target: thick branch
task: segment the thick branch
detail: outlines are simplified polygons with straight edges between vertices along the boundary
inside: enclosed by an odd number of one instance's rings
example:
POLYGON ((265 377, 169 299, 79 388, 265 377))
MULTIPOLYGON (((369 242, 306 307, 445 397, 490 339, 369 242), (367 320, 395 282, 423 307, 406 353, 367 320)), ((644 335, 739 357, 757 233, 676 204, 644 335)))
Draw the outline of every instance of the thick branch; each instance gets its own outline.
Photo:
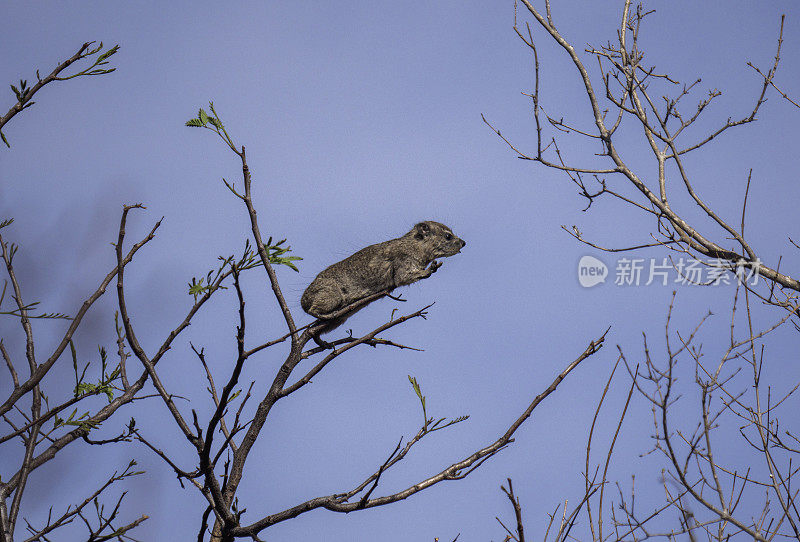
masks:
POLYGON ((295 517, 310 510, 322 507, 330 510, 344 513, 384 505, 405 499, 416 493, 445 480, 459 479, 470 473, 473 468, 498 452, 510 443, 515 432, 531 415, 534 409, 549 395, 556 390, 558 386, 579 364, 602 348, 608 329, 603 335, 590 343, 580 356, 566 367, 543 392, 536 396, 525 410, 497 440, 432 476, 413 485, 402 491, 389 495, 356 502, 345 502, 346 494, 337 494, 315 498, 273 515, 269 515, 250 525, 236 528, 232 532, 232 536, 251 536, 272 525, 295 517))

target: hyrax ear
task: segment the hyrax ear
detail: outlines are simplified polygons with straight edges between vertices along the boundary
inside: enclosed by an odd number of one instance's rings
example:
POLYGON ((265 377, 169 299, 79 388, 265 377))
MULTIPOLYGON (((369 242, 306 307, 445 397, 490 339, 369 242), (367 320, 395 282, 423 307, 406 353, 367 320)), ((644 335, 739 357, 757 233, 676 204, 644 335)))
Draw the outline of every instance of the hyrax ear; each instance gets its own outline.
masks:
POLYGON ((415 227, 416 232, 414 236, 415 239, 420 240, 424 238, 425 234, 429 233, 430 229, 429 224, 422 222, 424 223, 418 223, 415 227))

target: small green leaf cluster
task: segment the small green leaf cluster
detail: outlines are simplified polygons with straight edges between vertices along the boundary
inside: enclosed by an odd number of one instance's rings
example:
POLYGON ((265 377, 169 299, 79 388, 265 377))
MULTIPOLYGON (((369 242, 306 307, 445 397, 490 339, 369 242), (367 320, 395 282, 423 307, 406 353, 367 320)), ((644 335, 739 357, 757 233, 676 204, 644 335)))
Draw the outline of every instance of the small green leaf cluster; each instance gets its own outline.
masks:
POLYGON ((76 417, 77 413, 77 406, 66 419, 56 415, 54 417, 54 430, 60 427, 67 426, 71 426, 80 427, 89 430, 97 428, 100 424, 93 422, 83 421, 90 417, 88 411, 76 417))
POLYGON ((470 415, 463 415, 453 419, 449 420, 443 417, 436 420, 427 416, 426 403, 426 397, 422 394, 420 385, 418 383, 415 377, 408 375, 409 382, 410 382, 415 393, 419 399, 423 410, 423 421, 424 419, 422 430, 423 434, 430 433, 459 423, 468 419, 470 415))
MULTIPOLYGON (((13 316, 19 318, 25 317, 29 319, 71 319, 68 315, 57 312, 44 313, 37 315, 32 315, 28 313, 33 310, 39 305, 38 301, 26 304, 18 303, 9 311, 0 310, 0 315, 4 315, 13 316)), ((8 243, 1 241, 3 243, 2 250, 4 263, 10 267, 19 248, 19 246, 13 243, 8 243)), ((4 282, 0 295, 0 309, 1 309, 7 292, 8 282, 4 282)), ((4 228, 10 225, 14 222, 14 218, 0 220, 0 229, 4 228)), ((13 294, 11 296, 14 301, 17 301, 13 294)))
MULTIPOLYGON (((6 315, 18 317, 22 317, 22 311, 30 311, 36 308, 39 304, 38 300, 37 302, 33 302, 23 306, 22 309, 16 308, 10 311, 0 311, 0 315, 6 315)), ((28 319, 71 319, 71 317, 65 314, 58 312, 48 312, 50 313, 45 313, 33 315, 29 314, 27 316, 28 319)), ((2 301, 2 297, 0 294, 0 301, 2 301)))
MULTIPOLYGON (((235 268, 237 272, 245 271, 262 265, 257 253, 252 247, 249 240, 246 240, 242 255, 237 259, 233 255, 225 257, 219 255, 218 259, 222 262, 218 268, 210 270, 206 275, 199 278, 193 276, 188 284, 188 293, 193 296, 194 302, 197 303, 199 297, 212 293, 218 289, 228 289, 221 282, 220 277, 230 268, 235 268)), ((284 265, 299 273, 298 268, 294 265, 294 261, 303 260, 298 256, 285 256, 292 248, 284 245, 286 238, 274 244, 271 236, 265 245, 269 262, 276 265, 284 265)))
POLYGON ((107 351, 104 347, 98 346, 101 364, 101 368, 100 377, 96 383, 91 383, 86 381, 86 373, 91 363, 87 362, 79 375, 77 354, 73 342, 70 340, 69 345, 72 356, 75 379, 74 397, 77 398, 87 395, 94 395, 105 394, 109 403, 113 401, 114 397, 114 391, 119 389, 115 383, 122 373, 119 365, 109 372, 108 367, 107 351))
POLYGON ((238 154, 239 152, 231 138, 227 132, 215 109, 213 102, 209 101, 209 108, 212 114, 208 114, 203 108, 199 109, 197 117, 188 120, 185 125, 189 127, 195 127, 204 128, 213 131, 219 135, 232 150, 238 154))
POLYGON ((291 251, 291 246, 281 246, 286 242, 286 238, 274 244, 271 236, 265 246, 268 254, 270 263, 277 265, 284 265, 290 268, 296 272, 300 271, 292 262, 301 260, 304 258, 297 256, 285 256, 283 255, 291 251))
MULTIPOLYGON (((44 313, 36 315, 28 314, 39 305, 38 301, 15 307, 11 310, 5 311, 0 309, 0 315, 13 316, 13 317, 22 318, 24 312, 27 319, 71 319, 71 317, 62 313, 56 312, 44 313)), ((0 297, 0 306, 1 308, 6 294, 8 284, 4 282, 0 297)), ((18 246, 11 244, 9 252, 9 264, 18 246)))
MULTIPOLYGON (((26 100, 29 98, 32 93, 32 89, 29 87, 27 87, 27 80, 23 80, 21 79, 19 83, 19 88, 12 84, 10 85, 12 90, 14 93, 17 100, 20 104, 25 104, 26 100)), ((33 101, 31 103, 25 106, 32 105, 33 101)))
MULTIPOLYGON (((18 86, 11 84, 11 88, 18 103, 12 109, 12 113, 21 111, 35 104, 31 99, 35 93, 45 85, 54 81, 65 81, 83 76, 94 76, 112 73, 117 68, 103 68, 109 63, 108 59, 120 49, 118 44, 101 53, 104 46, 101 41, 97 47, 90 48, 96 42, 88 42, 83 45, 77 55, 73 58, 60 64, 52 74, 42 79, 37 69, 36 74, 37 84, 29 88, 27 80, 21 79, 18 86), (68 76, 53 75, 60 72, 74 62, 97 54, 100 53, 89 67, 68 76)), ((10 144, 0 128, 0 138, 9 149, 10 144)))
MULTIPOLYGON (((193 127, 208 127, 209 124, 218 130, 223 130, 224 127, 221 121, 216 117, 216 113, 214 111, 214 115, 208 115, 204 109, 200 108, 197 117, 186 122, 186 126, 193 127)), ((210 106, 213 112, 213 102, 210 102, 210 106)))
POLYGON ((218 288, 225 289, 226 287, 220 285, 215 287, 211 282, 212 281, 211 276, 214 271, 210 271, 207 277, 202 277, 198 280, 196 277, 192 277, 191 282, 188 283, 189 288, 188 293, 193 296, 195 303, 197 302, 198 296, 202 296, 208 292, 212 292, 218 288))
MULTIPOLYGON (((35 104, 35 101, 29 101, 33 94, 33 90, 27 86, 27 81, 20 79, 19 88, 12 84, 10 86, 17 100, 17 107, 19 111, 21 111, 35 104)), ((7 147, 10 148, 10 144, 0 129, 0 138, 7 147)))
MULTIPOLYGON (((116 68, 103 68, 99 67, 109 64, 107 59, 119 51, 119 45, 117 44, 99 55, 94 61, 92 65, 87 68, 76 73, 65 77, 56 77, 55 80, 63 81, 83 76, 92 76, 108 74, 116 70, 116 68)), ((86 50, 80 57, 80 59, 86 58, 96 54, 103 49, 103 42, 100 42, 98 46, 93 49, 86 50)), ((92 45, 95 42, 91 42, 86 45, 92 45)))

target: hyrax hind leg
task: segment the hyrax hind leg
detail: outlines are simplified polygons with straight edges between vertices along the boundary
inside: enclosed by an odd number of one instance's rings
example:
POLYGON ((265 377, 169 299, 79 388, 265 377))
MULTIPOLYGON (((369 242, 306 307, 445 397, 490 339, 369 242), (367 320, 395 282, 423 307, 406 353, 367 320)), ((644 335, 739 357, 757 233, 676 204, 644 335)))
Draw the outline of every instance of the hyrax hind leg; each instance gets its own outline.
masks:
POLYGON ((305 311, 318 318, 320 322, 311 328, 313 339, 317 345, 323 348, 332 348, 331 344, 321 339, 320 335, 331 331, 337 328, 346 320, 346 316, 327 320, 326 316, 331 315, 344 307, 345 300, 341 291, 337 286, 329 285, 316 291, 311 297, 309 306, 305 311))
POLYGON ((333 286, 330 286, 319 289, 312 298, 310 305, 305 311, 318 318, 323 318, 327 315, 335 312, 344 307, 344 298, 339 288, 333 286))
POLYGON ((346 314, 337 318, 326 320, 320 318, 319 322, 310 328, 312 340, 320 347, 326 349, 333 349, 334 345, 322 339, 320 335, 328 333, 341 326, 346 321, 350 314, 346 314))

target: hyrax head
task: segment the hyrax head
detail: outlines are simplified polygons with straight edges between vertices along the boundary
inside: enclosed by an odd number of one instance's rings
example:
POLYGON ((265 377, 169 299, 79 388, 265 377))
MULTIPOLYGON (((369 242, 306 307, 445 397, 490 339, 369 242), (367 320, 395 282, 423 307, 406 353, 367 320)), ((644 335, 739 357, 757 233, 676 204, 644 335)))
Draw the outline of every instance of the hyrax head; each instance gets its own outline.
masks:
POLYGON ((465 241, 456 236, 449 227, 438 222, 432 221, 426 221, 416 224, 409 234, 411 235, 415 243, 419 243, 424 249, 431 259, 439 257, 446 257, 455 255, 466 245, 465 241))

